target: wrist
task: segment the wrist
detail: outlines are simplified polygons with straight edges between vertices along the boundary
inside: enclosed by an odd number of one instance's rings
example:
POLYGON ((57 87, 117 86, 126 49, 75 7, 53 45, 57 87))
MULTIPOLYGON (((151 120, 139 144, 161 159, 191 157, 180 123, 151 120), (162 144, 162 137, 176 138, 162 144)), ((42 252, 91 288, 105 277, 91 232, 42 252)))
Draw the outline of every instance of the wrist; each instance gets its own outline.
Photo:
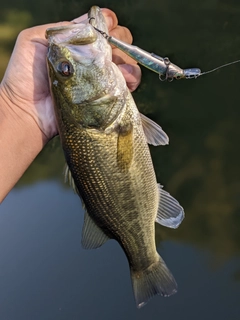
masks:
POLYGON ((35 158, 42 149, 47 140, 43 138, 43 134, 34 120, 28 113, 14 104, 8 97, 3 87, 0 84, 0 187, 0 203, 12 188, 35 158))
POLYGON ((20 127, 22 132, 28 134, 29 129, 36 137, 41 136, 41 149, 50 139, 41 128, 38 117, 37 113, 33 111, 34 109, 29 101, 29 108, 27 104, 28 100, 24 100, 17 96, 11 93, 10 89, 5 87, 2 82, 0 85, 0 115, 2 114, 6 121, 8 120, 12 127, 20 127))

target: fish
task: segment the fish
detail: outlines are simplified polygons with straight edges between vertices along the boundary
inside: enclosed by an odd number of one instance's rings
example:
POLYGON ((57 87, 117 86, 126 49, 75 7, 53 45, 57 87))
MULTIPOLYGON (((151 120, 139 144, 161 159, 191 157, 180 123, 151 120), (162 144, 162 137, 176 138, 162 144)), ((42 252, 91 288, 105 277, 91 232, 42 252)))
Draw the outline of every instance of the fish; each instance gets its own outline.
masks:
POLYGON ((49 45, 47 56, 47 61, 50 84, 61 143, 66 161, 65 177, 82 200, 85 210, 82 234, 82 246, 86 249, 100 248, 108 239, 115 239, 125 252, 129 264, 133 290, 137 307, 142 307, 155 295, 169 296, 177 292, 177 283, 165 263, 156 250, 155 237, 155 221, 160 224, 172 228, 177 228, 184 217, 184 211, 179 202, 175 199, 157 183, 154 169, 148 144, 155 145, 166 145, 169 141, 168 137, 161 127, 150 119, 139 112, 122 74, 112 60, 112 51, 108 42, 94 27, 107 32, 107 26, 103 15, 99 7, 95 6, 90 9, 88 15, 89 19, 83 22, 62 27, 51 28, 46 30, 46 35, 49 45))

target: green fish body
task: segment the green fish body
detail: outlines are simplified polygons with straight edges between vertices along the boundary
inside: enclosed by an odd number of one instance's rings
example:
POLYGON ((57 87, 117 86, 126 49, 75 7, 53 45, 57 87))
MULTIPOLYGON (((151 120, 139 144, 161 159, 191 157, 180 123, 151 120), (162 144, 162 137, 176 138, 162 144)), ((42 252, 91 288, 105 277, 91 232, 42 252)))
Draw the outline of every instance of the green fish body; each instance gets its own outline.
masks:
POLYGON ((55 103, 55 110, 61 141, 67 164, 66 176, 83 201, 86 210, 82 236, 82 246, 87 249, 99 247, 109 239, 115 239, 122 247, 127 257, 129 263, 136 303, 138 307, 142 306, 153 296, 157 294, 168 296, 176 292, 177 285, 172 275, 156 250, 155 239, 155 221, 168 227, 175 228, 180 224, 184 216, 183 208, 157 183, 148 144, 163 145, 168 143, 168 137, 157 124, 139 113, 131 94, 128 89, 124 78, 118 68, 112 61, 111 46, 92 26, 107 32, 106 24, 100 9, 96 7, 92 7, 89 13, 90 23, 86 21, 82 23, 60 28, 48 29, 46 35, 49 42, 49 49, 47 58, 50 82, 52 93, 55 103))

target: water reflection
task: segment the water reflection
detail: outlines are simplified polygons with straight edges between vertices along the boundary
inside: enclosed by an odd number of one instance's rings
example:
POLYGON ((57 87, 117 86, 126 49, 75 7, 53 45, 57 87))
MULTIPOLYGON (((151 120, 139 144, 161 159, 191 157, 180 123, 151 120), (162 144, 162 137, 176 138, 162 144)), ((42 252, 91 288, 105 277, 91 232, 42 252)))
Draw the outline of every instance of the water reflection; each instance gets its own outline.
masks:
POLYGON ((233 258, 219 266, 214 266, 208 250, 197 250, 191 245, 182 244, 177 241, 163 241, 159 250, 178 280, 179 293, 168 299, 155 297, 140 311, 136 310, 132 292, 127 260, 119 245, 114 241, 110 241, 98 250, 82 250, 80 243, 80 232, 83 222, 83 215, 78 197, 69 190, 63 189, 59 183, 53 182, 41 182, 12 192, 2 206, 4 215, 1 211, 0 238, 0 250, 1 254, 0 271, 1 286, 0 295, 1 306, 0 311, 1 319, 19 320, 42 319, 130 319, 159 319, 159 316, 168 319, 173 319, 182 314, 185 319, 197 319, 218 317, 218 319, 226 319, 231 309, 231 319, 238 319, 239 311, 238 299, 239 295, 239 286, 235 282, 233 277, 240 263, 240 258, 233 258))
MULTIPOLYGON (((144 69, 142 84, 134 96, 140 110, 161 125, 170 137, 170 146, 151 149, 158 179, 172 195, 185 207, 186 218, 178 230, 169 230, 160 226, 156 226, 156 240, 159 245, 159 251, 179 283, 179 293, 170 299, 155 298, 139 312, 135 308, 127 263, 124 255, 115 241, 110 241, 99 250, 83 251, 80 245, 81 230, 83 215, 79 199, 63 182, 62 173, 64 161, 58 139, 54 139, 37 158, 0 208, 0 305, 0 318, 12 320, 19 319, 110 319, 159 319, 160 316, 167 319, 182 318, 186 319, 239 318, 240 270, 240 194, 239 107, 240 101, 238 89, 239 64, 195 80, 161 83, 156 75, 144 69)), ((195 66, 207 70, 226 62, 240 58, 240 18, 240 3, 233 1, 183 1, 178 4, 174 1, 149 1, 147 6, 143 1, 129 1, 118 4, 112 1, 99 1, 98 5, 109 6, 117 12, 121 24, 128 25, 133 33, 136 44, 161 55, 169 55, 170 59, 183 67, 195 66)), ((16 35, 20 29, 35 24, 75 17, 76 12, 84 12, 93 4, 86 0, 79 3, 72 1, 43 1, 41 5, 25 0, 24 9, 14 10, 19 5, 13 1, 3 4, 2 12, 10 12, 4 16, 1 12, 0 35, 0 78, 8 60, 16 35)))

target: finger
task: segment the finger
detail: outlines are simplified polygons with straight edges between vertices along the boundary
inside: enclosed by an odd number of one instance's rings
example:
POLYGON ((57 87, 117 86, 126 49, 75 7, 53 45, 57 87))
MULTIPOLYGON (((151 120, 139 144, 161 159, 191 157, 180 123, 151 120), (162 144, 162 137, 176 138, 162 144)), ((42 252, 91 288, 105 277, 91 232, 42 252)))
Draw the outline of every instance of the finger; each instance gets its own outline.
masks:
POLYGON ((127 55, 122 51, 116 48, 112 50, 113 62, 118 65, 119 64, 137 64, 137 62, 133 59, 127 55))
MULTIPOLYGON (((116 28, 118 24, 118 20, 116 14, 111 10, 106 8, 102 8, 104 9, 101 9, 102 13, 103 14, 109 31, 116 28)), ((89 15, 85 14, 81 16, 72 20, 73 23, 78 23, 82 22, 87 19, 88 19, 88 16, 89 15)))
POLYGON ((46 29, 51 28, 57 27, 70 25, 70 24, 83 22, 84 20, 88 19, 88 15, 86 14, 84 14, 79 17, 74 19, 71 21, 64 21, 42 25, 37 26, 23 30, 21 33, 23 33, 25 37, 28 37, 32 39, 35 37, 43 40, 43 44, 47 44, 47 40, 45 39, 45 35, 46 29))
POLYGON ((106 22, 109 32, 117 27, 118 23, 118 20, 116 14, 111 10, 106 8, 102 8, 104 9, 101 9, 102 13, 103 14, 106 21, 106 22))
POLYGON ((71 24, 73 24, 71 22, 67 21, 62 21, 64 22, 53 23, 37 26, 23 30, 19 35, 19 39, 23 38, 26 40, 32 41, 32 42, 36 41, 46 46, 48 46, 48 42, 46 38, 45 37, 46 30, 49 28, 64 26, 71 24))
POLYGON ((131 33, 129 29, 125 27, 121 26, 118 26, 109 32, 110 36, 112 36, 127 43, 131 44, 133 40, 132 34, 131 33))
POLYGON ((87 19, 88 19, 88 14, 85 14, 81 16, 72 20, 71 22, 76 23, 80 23, 87 19))
MULTIPOLYGON (((83 15, 74 19, 70 22, 71 21, 65 21, 36 26, 31 28, 26 29, 21 32, 21 36, 22 36, 28 39, 38 38, 38 41, 42 43, 43 45, 47 45, 48 43, 46 39, 45 40, 45 35, 46 29, 56 27, 65 26, 74 23, 78 23, 82 22, 88 18, 88 17, 87 13, 83 15)), ((115 29, 117 27, 118 21, 116 16, 114 12, 108 9, 102 9, 102 12, 104 16, 109 30, 115 29)))
POLYGON ((123 64, 118 65, 118 66, 124 77, 126 81, 128 87, 131 92, 135 90, 137 88, 140 83, 141 79, 141 70, 139 66, 135 64, 136 65, 123 64))
MULTIPOLYGON (((42 44, 47 45, 47 41, 45 39, 45 35, 46 29, 50 28, 63 26, 68 25, 74 23, 79 23, 87 19, 88 18, 87 13, 71 21, 65 21, 36 26, 31 28, 26 29, 21 32, 21 36, 23 35, 25 38, 32 39, 35 37, 41 39, 42 39, 42 44)), ((102 12, 105 18, 108 28, 111 33, 111 30, 113 34, 120 39, 123 39, 123 41, 128 42, 132 40, 130 31, 126 28, 121 27, 117 26, 118 22, 118 20, 115 13, 112 11, 108 9, 104 8, 102 12), (127 30, 122 30, 125 29, 127 30)))

